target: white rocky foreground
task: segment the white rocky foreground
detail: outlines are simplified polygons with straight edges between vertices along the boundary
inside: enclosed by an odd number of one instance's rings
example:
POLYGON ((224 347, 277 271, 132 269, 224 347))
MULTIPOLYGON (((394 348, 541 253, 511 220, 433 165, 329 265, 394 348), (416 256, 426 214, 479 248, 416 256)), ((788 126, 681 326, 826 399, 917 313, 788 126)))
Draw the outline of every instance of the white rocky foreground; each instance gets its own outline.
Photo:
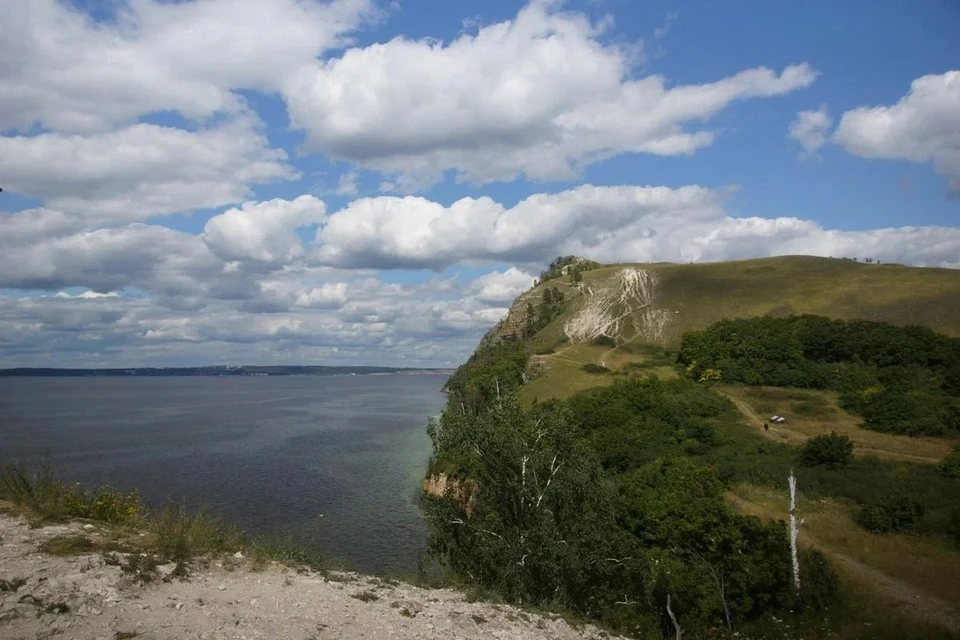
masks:
POLYGON ((467 602, 464 595, 450 590, 432 590, 346 573, 324 576, 273 565, 259 571, 252 570, 245 559, 199 563, 185 581, 169 576, 141 586, 98 553, 65 558, 39 552, 38 546, 56 536, 97 533, 90 525, 70 524, 31 529, 25 519, 0 512, 0 638, 124 639, 257 638, 302 640, 328 638, 429 638, 444 639, 597 638, 610 636, 592 627, 574 628, 563 621, 504 606, 467 602))

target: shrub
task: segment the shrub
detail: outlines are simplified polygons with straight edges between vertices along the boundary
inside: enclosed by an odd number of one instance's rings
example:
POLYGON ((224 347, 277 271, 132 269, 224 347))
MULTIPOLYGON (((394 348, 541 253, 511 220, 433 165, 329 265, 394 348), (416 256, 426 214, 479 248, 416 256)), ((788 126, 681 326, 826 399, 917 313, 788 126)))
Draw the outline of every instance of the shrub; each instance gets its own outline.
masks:
POLYGON ((901 494, 889 497, 877 503, 865 505, 857 512, 855 519, 858 525, 865 529, 874 533, 889 533, 907 530, 919 523, 923 516, 925 511, 923 504, 911 496, 901 494))
POLYGON ((960 546, 960 507, 954 507, 949 514, 949 519, 945 527, 945 530, 957 546, 960 546))
POLYGON ((581 368, 584 372, 588 373, 597 374, 603 374, 608 373, 611 371, 609 368, 599 365, 591 363, 586 363, 581 368))
POLYGON ((605 335, 601 335, 594 338, 591 342, 593 345, 598 346, 615 347, 616 343, 615 339, 609 336, 605 335))
POLYGON ((800 566, 801 586, 801 602, 804 607, 815 610, 825 609, 837 601, 839 590, 839 578, 824 554, 819 549, 800 549, 798 556, 800 566))
POLYGON ((946 456, 939 466, 940 472, 944 475, 951 478, 960 479, 960 445, 958 445, 946 456))
POLYGON ((801 461, 803 465, 811 467, 820 466, 834 469, 844 467, 850 464, 853 460, 854 444, 848 436, 840 435, 835 432, 817 436, 807 441, 801 452, 801 461))

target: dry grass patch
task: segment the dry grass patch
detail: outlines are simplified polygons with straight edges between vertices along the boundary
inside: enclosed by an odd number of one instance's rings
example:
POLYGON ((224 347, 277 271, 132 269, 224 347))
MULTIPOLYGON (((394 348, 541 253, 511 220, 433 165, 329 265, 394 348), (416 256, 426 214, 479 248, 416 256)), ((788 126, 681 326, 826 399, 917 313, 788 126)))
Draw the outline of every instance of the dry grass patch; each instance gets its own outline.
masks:
MULTIPOLYGON (((851 509, 841 502, 832 499, 806 500, 800 486, 798 510, 804 520, 800 535, 807 538, 808 543, 818 543, 828 549, 852 558, 916 588, 932 594, 960 608, 960 551, 945 541, 929 536, 905 534, 872 534, 860 528, 853 522, 851 509)), ((765 518, 773 517, 786 520, 788 516, 788 492, 745 484, 740 484, 731 489, 738 510, 765 518)))
POLYGON ((933 464, 939 463, 959 440, 955 438, 911 437, 877 432, 860 427, 861 419, 841 409, 835 392, 771 387, 751 387, 724 385, 717 388, 724 393, 743 400, 754 410, 760 419, 765 419, 774 414, 787 416, 788 422, 771 426, 771 431, 765 434, 778 439, 795 444, 801 444, 813 436, 834 432, 851 438, 859 455, 873 455, 882 458, 933 464))

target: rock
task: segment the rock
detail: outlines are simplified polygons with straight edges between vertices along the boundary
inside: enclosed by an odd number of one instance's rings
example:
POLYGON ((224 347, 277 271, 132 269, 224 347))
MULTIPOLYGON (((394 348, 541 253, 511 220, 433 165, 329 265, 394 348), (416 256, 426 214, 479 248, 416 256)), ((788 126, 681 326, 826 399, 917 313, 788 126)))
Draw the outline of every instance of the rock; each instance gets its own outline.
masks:
POLYGON ((244 557, 243 553, 239 551, 237 551, 233 556, 234 558, 239 559, 243 559, 244 557))
POLYGON ((159 577, 163 580, 167 580, 171 578, 177 568, 176 563, 169 563, 167 564, 159 565, 156 567, 159 577))
POLYGON ((224 591, 226 590, 226 586, 223 584, 221 584, 216 587, 218 591, 224 591))
POLYGON ((83 525, 83 529, 89 531, 93 530, 95 528, 94 525, 88 523, 83 525))

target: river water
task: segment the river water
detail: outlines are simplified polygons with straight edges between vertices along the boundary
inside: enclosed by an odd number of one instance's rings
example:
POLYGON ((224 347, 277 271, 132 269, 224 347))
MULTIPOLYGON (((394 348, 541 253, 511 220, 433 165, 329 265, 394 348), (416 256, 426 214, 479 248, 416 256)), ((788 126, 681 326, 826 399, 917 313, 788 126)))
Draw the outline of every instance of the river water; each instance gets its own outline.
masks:
POLYGON ((88 485, 108 484, 124 490, 138 489, 151 505, 172 499, 194 508, 202 506, 251 533, 289 536, 359 571, 380 574, 413 572, 425 547, 425 529, 418 506, 419 487, 431 452, 426 429, 428 418, 439 413, 445 400, 440 390, 447 376, 370 376, 244 377, 0 378, 0 459, 35 463, 48 457, 65 478, 88 485))

